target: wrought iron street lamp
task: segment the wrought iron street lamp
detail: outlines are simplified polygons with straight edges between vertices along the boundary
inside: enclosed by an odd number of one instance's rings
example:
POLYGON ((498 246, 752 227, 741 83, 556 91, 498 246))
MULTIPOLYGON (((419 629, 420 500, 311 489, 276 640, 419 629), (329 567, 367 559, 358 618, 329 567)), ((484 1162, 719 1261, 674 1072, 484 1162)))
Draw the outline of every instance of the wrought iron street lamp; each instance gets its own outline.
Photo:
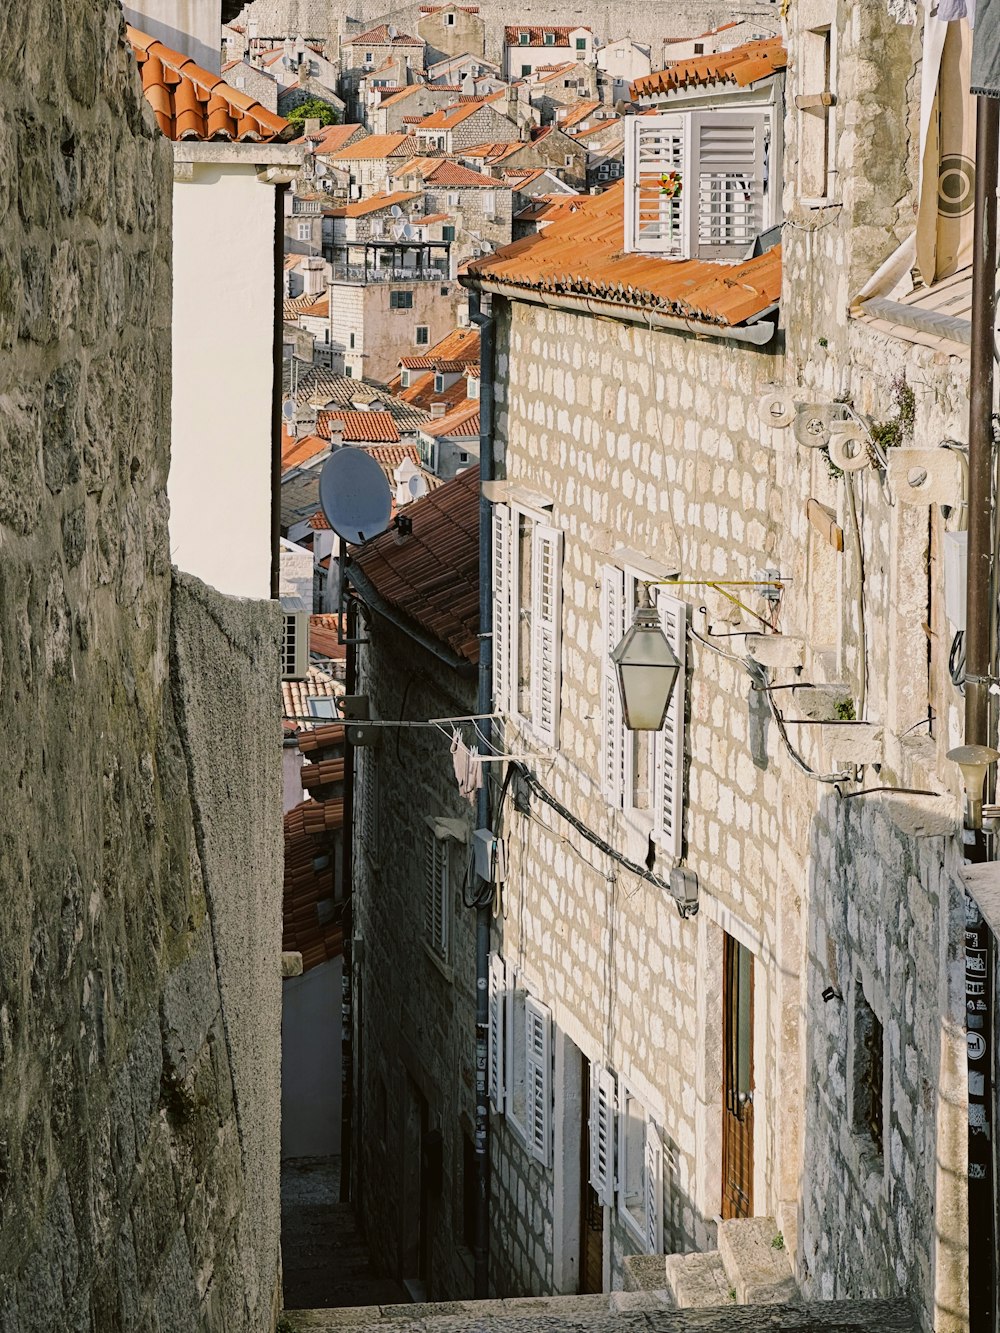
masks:
POLYGON ((680 663, 661 627, 658 611, 649 604, 648 589, 643 590, 643 603, 636 609, 633 623, 610 656, 616 670, 626 726, 631 731, 658 731, 662 728, 680 669, 680 663))

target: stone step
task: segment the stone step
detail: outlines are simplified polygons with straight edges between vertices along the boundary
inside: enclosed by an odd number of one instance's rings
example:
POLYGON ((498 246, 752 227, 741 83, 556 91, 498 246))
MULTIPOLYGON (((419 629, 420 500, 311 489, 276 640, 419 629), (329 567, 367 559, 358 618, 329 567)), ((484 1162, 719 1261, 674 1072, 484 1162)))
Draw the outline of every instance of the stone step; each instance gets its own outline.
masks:
POLYGON ((774 1219, 766 1216, 720 1221, 718 1228, 718 1250, 727 1278, 727 1286, 735 1291, 737 1302, 742 1305, 767 1304, 790 1304, 799 1301, 799 1293, 788 1254, 774 1219))
POLYGON ((735 1303, 736 1299, 720 1255, 715 1251, 668 1255, 664 1262, 668 1288, 678 1308, 700 1308, 717 1307, 735 1303))

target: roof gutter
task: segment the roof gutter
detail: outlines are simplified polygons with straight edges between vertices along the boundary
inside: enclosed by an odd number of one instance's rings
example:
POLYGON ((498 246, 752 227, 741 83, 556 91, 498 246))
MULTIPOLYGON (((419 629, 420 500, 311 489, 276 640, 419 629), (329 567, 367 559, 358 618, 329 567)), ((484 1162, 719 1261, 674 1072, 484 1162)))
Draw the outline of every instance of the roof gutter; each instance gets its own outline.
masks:
POLYGON ((564 294, 555 295, 471 275, 465 275, 459 281, 470 289, 501 296, 512 301, 521 301, 563 310, 647 326, 651 329, 686 333, 693 336, 733 341, 764 347, 772 340, 776 332, 776 323, 764 322, 740 326, 726 326, 619 305, 615 303, 564 294))
POLYGON ((464 679, 475 679, 478 675, 477 665, 458 655, 423 630, 409 618, 386 602, 353 559, 348 565, 347 573, 348 581, 365 604, 464 679))

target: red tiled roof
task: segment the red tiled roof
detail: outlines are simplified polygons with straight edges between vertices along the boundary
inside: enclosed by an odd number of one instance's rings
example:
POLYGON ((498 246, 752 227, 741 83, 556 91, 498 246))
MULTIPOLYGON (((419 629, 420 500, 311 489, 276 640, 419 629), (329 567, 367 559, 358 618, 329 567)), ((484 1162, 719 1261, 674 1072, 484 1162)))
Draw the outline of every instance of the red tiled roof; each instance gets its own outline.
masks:
POLYGON ((371 196, 367 199, 356 201, 346 206, 343 210, 343 215, 350 218, 364 216, 420 197, 419 192, 396 191, 392 193, 378 194, 371 196))
POLYGON ((310 434, 298 440, 289 441, 287 447, 283 442, 281 460, 281 469, 283 473, 309 462, 330 449, 330 438, 323 438, 316 434, 310 434))
POLYGON ((546 83, 551 82, 560 76, 565 74, 569 71, 574 70, 578 67, 575 62, 564 62, 566 63, 550 67, 539 66, 535 71, 535 83, 546 83))
POLYGON ((522 222, 543 220, 551 221, 562 216, 575 213, 586 196, 578 195, 557 195, 542 195, 515 215, 515 219, 522 222))
POLYGON ((309 305, 301 307, 298 311, 299 317, 306 316, 314 318, 324 318, 328 316, 330 311, 330 303, 328 295, 324 295, 309 305))
POLYGON ((425 46, 424 39, 398 32, 392 37, 389 32, 389 25, 381 24, 353 38, 346 39, 344 44, 350 46, 376 47, 381 46, 425 46))
POLYGON ((385 135, 370 135, 360 141, 338 150, 330 155, 334 162, 371 159, 376 160, 401 155, 412 147, 412 141, 407 134, 389 134, 385 135))
POLYGON ((467 399, 442 417, 430 420, 421 427, 421 433, 434 438, 450 437, 465 438, 478 438, 480 434, 480 406, 478 401, 467 399))
POLYGON ((743 88, 779 72, 787 66, 787 52, 781 37, 777 36, 748 43, 717 54, 703 55, 675 62, 663 70, 638 79, 631 84, 631 96, 637 98, 668 93, 677 89, 719 83, 731 83, 743 88))
POLYGON ((305 799, 284 815, 283 950, 301 952, 304 972, 342 953, 343 944, 342 908, 334 902, 336 845, 331 835, 342 830, 344 819, 343 786, 346 748, 343 724, 333 723, 299 734, 299 749, 313 760, 300 770, 304 789, 317 793, 317 799, 305 799), (316 863, 325 857, 328 863, 317 869, 316 863))
POLYGON ((452 215, 445 213, 437 213, 411 219, 413 225, 420 226, 450 221, 452 215))
POLYGON ((364 127, 358 124, 349 123, 329 125, 308 136, 303 135, 293 142, 310 144, 314 152, 321 154, 336 153, 346 146, 360 130, 363 137, 369 137, 364 127))
POLYGON ((462 123, 478 112, 484 109, 486 102, 481 99, 473 99, 463 104, 443 108, 428 115, 419 122, 418 129, 435 130, 448 130, 462 123))
POLYGON ((343 409, 319 411, 317 415, 317 433, 328 439, 332 428, 341 427, 344 444, 367 443, 394 443, 399 441, 399 433, 394 417, 388 411, 354 411, 343 409))
POLYGON ((471 187, 501 189, 506 188, 503 183, 474 171, 448 159, 438 158, 414 157, 392 172, 393 176, 398 179, 414 174, 420 175, 426 183, 445 188, 471 187))
POLYGON ((400 398, 429 412, 433 403, 443 403, 447 410, 456 406, 466 398, 467 391, 464 378, 457 379, 453 384, 442 390, 436 390, 434 386, 435 376, 433 370, 424 374, 408 388, 399 393, 400 398))
POLYGON ((400 358, 399 365, 417 369, 435 368, 445 362, 453 362, 462 366, 479 365, 480 343, 478 330, 474 328, 453 330, 422 356, 406 357, 400 358))
MULTIPOLYGON (((346 660, 347 645, 338 642, 338 616, 334 614, 312 614, 310 618, 309 639, 310 652, 328 660, 337 661, 346 660)), ((325 528, 329 531, 329 524, 325 522, 325 528)), ((311 521, 309 526, 317 530, 311 521)))
POLYGON ((354 560, 382 598, 471 663, 479 660, 479 593, 478 544, 479 519, 479 477, 473 468, 405 507, 413 529, 401 542, 395 533, 384 534, 354 554, 354 560))
POLYGON ((554 46, 558 47, 569 46, 570 34, 579 30, 590 32, 590 28, 583 25, 559 26, 522 25, 505 27, 504 34, 505 45, 510 46, 525 45, 529 47, 554 46), (545 43, 545 33, 554 34, 555 42, 545 43), (522 33, 527 33, 529 39, 526 44, 520 41, 522 33))
POLYGON ((487 279, 515 288, 529 288, 561 294, 576 294, 614 305, 653 310, 673 316, 726 326, 739 325, 779 300, 781 287, 781 246, 746 262, 729 264, 696 260, 672 260, 624 252, 624 186, 621 182, 601 195, 582 197, 573 216, 568 215, 537 233, 469 264, 469 277, 487 279))
POLYGON ((186 56, 166 46, 155 38, 126 24, 126 32, 140 71, 145 96, 153 111, 162 133, 171 140, 224 140, 242 142, 287 139, 293 131, 289 122, 273 113, 245 93, 231 86, 220 76, 205 69, 186 56))
POLYGON ((369 454, 381 467, 391 485, 395 485, 394 471, 403 461, 409 461, 419 466, 420 462, 419 451, 415 443, 397 443, 363 446, 365 452, 369 454))

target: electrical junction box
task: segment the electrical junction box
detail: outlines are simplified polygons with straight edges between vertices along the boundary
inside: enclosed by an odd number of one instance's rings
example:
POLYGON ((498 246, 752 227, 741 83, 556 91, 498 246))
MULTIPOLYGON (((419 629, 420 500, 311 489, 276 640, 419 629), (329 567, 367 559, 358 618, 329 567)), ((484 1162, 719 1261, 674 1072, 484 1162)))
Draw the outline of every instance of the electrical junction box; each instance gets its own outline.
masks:
POLYGON ((944 595, 945 614, 956 632, 966 628, 966 611, 968 548, 968 531, 945 531, 943 535, 944 595))
POLYGON ((473 836, 474 860, 474 868, 479 877, 491 883, 504 883, 507 874, 506 855, 506 845, 504 840, 496 838, 491 829, 476 829, 473 836))

